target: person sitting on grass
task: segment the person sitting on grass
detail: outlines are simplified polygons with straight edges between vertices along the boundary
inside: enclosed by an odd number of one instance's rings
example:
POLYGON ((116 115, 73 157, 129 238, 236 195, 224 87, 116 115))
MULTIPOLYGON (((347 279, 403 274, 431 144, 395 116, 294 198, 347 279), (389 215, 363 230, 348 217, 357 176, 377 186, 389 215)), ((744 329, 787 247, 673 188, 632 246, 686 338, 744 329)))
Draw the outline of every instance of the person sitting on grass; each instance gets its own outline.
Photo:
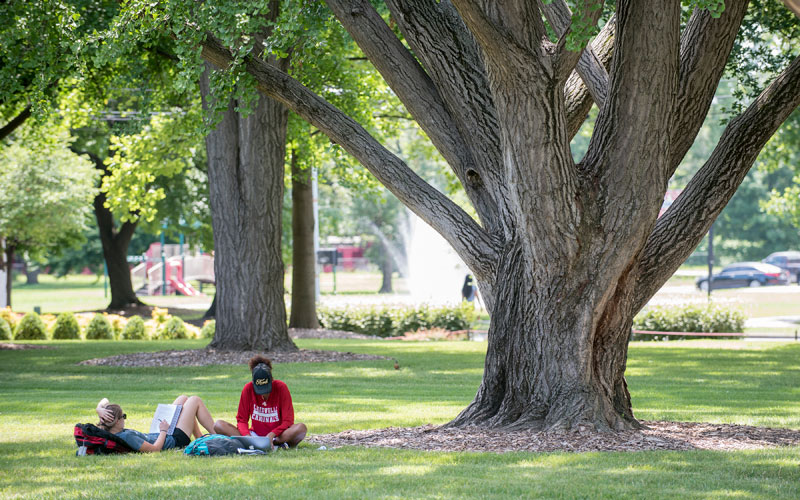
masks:
POLYGON ((190 442, 192 433, 197 437, 203 436, 199 424, 203 426, 209 433, 213 433, 214 420, 209 411, 200 397, 181 395, 172 403, 182 407, 177 423, 172 435, 166 435, 171 423, 161 420, 159 424, 159 433, 150 433, 146 434, 132 429, 125 428, 125 421, 127 416, 119 405, 111 404, 105 397, 97 404, 96 411, 100 419, 98 426, 118 436, 133 450, 143 452, 155 452, 175 448, 185 448, 190 442))
POLYGON ((294 422, 294 413, 291 395, 285 383, 279 380, 273 380, 271 359, 258 355, 250 359, 249 364, 252 375, 252 381, 246 384, 241 393, 236 420, 237 426, 223 420, 217 420, 214 425, 215 432, 231 436, 260 436, 269 438, 270 450, 274 445, 282 448, 295 447, 306 437, 307 429, 306 424, 294 422))

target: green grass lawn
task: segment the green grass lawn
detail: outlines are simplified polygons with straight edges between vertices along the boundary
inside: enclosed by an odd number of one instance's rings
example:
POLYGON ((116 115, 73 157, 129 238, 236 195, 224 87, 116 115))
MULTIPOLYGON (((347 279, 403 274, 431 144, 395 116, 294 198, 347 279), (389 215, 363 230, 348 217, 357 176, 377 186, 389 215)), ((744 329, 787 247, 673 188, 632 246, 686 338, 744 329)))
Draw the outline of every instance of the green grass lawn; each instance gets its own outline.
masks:
MULTIPOLYGON (((800 497, 800 447, 736 452, 539 453, 452 453, 350 448, 321 451, 310 445, 264 457, 197 458, 171 451, 158 454, 76 458, 72 424, 96 420, 92 408, 102 396, 123 405, 131 427, 146 430, 156 403, 169 402, 179 393, 200 394, 215 417, 233 420, 241 387, 249 379, 245 365, 174 368, 122 368, 77 366, 82 359, 146 350, 201 347, 204 341, 73 341, 43 342, 54 349, 0 352, 0 498, 522 498, 795 499, 800 497)), ((327 340, 299 340, 300 347, 380 354, 398 359, 402 368, 396 372, 391 361, 276 364, 275 375, 292 389, 297 419, 308 424, 311 434, 346 430, 445 423, 470 401, 480 381, 486 344, 474 342, 419 342, 327 340)), ((800 344, 756 343, 737 341, 684 341, 632 344, 627 374, 636 414, 638 418, 737 423, 800 429, 800 344)))

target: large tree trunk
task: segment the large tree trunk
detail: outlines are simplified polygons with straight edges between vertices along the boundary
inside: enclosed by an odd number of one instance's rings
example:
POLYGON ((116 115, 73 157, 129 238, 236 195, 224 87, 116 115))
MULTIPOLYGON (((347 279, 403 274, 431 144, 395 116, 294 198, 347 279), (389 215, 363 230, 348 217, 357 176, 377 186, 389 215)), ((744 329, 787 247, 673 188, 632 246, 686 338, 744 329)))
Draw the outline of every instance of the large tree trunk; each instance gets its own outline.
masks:
MULTIPOLYGON (((281 244, 284 162, 288 115, 286 108, 269 98, 260 97, 251 114, 245 118, 235 111, 237 103, 231 100, 219 125, 206 137, 210 199, 215 249, 216 299, 216 333, 210 347, 229 350, 289 351, 298 350, 288 335, 285 311, 281 244)), ((200 80, 204 106, 208 110, 210 90, 207 71, 200 80)))
POLYGON ((605 309, 598 311, 585 282, 579 286, 566 284, 554 293, 536 285, 539 276, 528 269, 521 245, 510 245, 501 261, 498 271, 483 381, 473 402, 450 424, 513 428, 542 429, 578 429, 619 430, 639 427, 634 418, 624 376, 628 341, 631 324, 630 300, 624 297, 614 297, 607 301, 605 309))
POLYGON ((316 265, 313 236, 314 232, 313 195, 309 170, 303 170, 298 167, 296 152, 292 151, 291 159, 292 187, 292 276, 291 309, 289 325, 292 328, 303 328, 316 329, 320 327, 316 311, 316 265))

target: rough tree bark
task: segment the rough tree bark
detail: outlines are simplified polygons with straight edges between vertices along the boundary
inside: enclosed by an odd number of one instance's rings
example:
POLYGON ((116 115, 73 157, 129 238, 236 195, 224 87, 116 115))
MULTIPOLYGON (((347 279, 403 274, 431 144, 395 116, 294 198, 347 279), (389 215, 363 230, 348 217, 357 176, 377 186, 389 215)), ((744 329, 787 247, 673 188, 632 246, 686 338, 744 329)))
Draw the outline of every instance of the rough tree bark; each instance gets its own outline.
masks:
POLYGON ((320 328, 316 310, 316 261, 314 253, 314 243, 313 239, 314 231, 313 196, 309 170, 300 168, 297 161, 296 151, 292 151, 291 158, 292 190, 292 296, 291 309, 289 327, 315 329, 320 328))
MULTIPOLYGON (((234 110, 238 104, 231 99, 220 123, 206 137, 210 199, 215 253, 216 299, 216 332, 210 348, 236 350, 290 351, 298 350, 288 335, 284 298, 283 267, 281 252, 281 217, 283 197, 283 175, 288 112, 284 106, 269 98, 260 97, 251 114, 245 118, 234 110)), ((207 71, 200 80, 204 107, 209 108, 210 86, 207 71)))
MULTIPOLYGON (((733 194, 769 138, 800 103, 800 58, 795 59, 744 112, 731 121, 711 157, 663 217, 657 219, 668 180, 696 135, 710 105, 748 2, 731 0, 717 20, 704 10, 695 10, 682 33, 680 3, 617 1, 615 14, 585 52, 567 51, 565 36, 551 43, 543 19, 544 14, 558 33, 567 34, 569 13, 563 0, 543 14, 538 3, 479 0, 386 0, 394 21, 413 53, 406 48, 367 0, 325 0, 451 166, 475 208, 480 224, 420 179, 354 121, 298 83, 255 56, 246 58, 244 69, 256 78, 260 91, 284 103, 353 155, 402 201, 448 240, 477 278, 492 319, 483 380, 474 400, 451 424, 533 429, 586 428, 609 430, 637 428, 624 375, 632 318, 693 250, 733 194), (594 97, 601 101, 588 153, 575 165, 569 146, 594 97)), ((203 57, 221 67, 231 62, 230 51, 209 34, 203 44, 203 57)), ((602 2, 584 1, 587 22, 595 22, 602 2)))
MULTIPOLYGON (((108 310, 122 309, 132 306, 143 305, 134 291, 127 256, 128 247, 137 227, 137 222, 124 222, 117 228, 112 212, 105 206, 106 198, 105 193, 99 192, 93 201, 93 207, 107 269, 111 294, 111 300, 107 308, 108 310)), ((93 153, 73 150, 76 154, 87 155, 104 177, 109 174, 108 170, 102 159, 93 153)))

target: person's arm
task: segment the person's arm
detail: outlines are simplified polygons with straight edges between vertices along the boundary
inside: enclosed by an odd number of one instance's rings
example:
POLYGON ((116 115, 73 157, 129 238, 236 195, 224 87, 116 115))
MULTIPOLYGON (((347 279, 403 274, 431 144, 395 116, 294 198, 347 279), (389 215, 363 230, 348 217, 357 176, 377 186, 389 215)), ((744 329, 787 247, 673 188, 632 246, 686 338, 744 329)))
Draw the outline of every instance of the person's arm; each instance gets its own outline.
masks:
POLYGON ((141 447, 139 449, 140 452, 157 452, 162 450, 165 442, 170 423, 164 420, 160 420, 159 425, 159 436, 156 441, 152 444, 146 441, 142 443, 141 447))
POLYGON ((293 405, 290 393, 287 386, 283 385, 281 390, 279 408, 280 424, 270 432, 276 436, 280 436, 282 432, 294 424, 294 416, 293 405))
POLYGON ((253 408, 253 403, 250 398, 249 392, 247 385, 243 388, 236 417, 238 431, 242 436, 246 436, 250 435, 249 427, 248 427, 253 408))
POLYGON ((95 410, 98 415, 100 422, 111 425, 113 418, 112 412, 105 407, 109 404, 109 400, 106 398, 102 398, 98 403, 95 410))

